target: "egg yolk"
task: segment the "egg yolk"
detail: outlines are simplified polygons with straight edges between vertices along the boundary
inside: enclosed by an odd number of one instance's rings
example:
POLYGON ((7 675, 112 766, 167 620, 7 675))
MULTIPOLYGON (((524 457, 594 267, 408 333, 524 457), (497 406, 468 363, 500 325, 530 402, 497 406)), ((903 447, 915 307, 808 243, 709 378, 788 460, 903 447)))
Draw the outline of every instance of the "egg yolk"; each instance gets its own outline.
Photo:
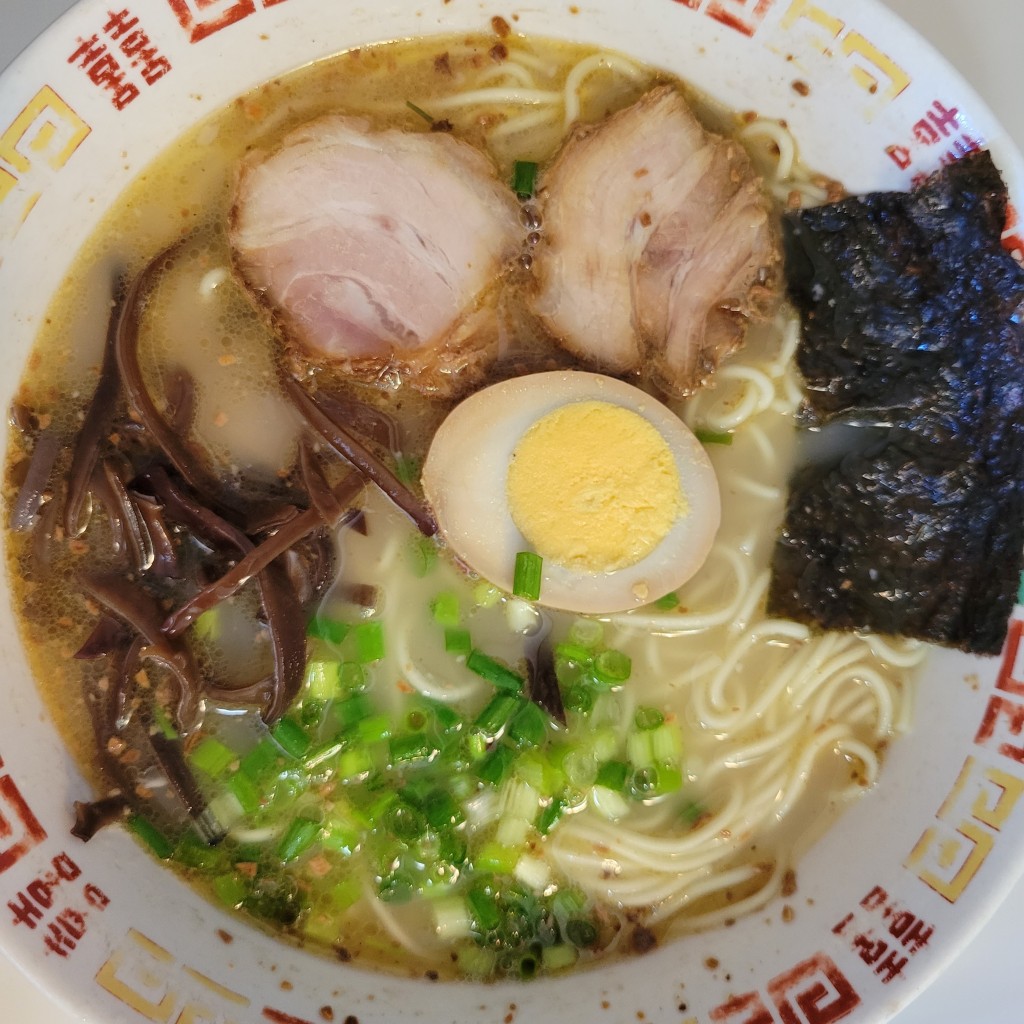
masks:
POLYGON ((653 551, 688 508, 672 451, 658 430, 642 416, 626 408, 602 401, 583 401, 562 406, 534 422, 515 446, 507 478, 507 494, 512 520, 536 552, 545 559, 573 569, 605 574, 635 564, 653 551))

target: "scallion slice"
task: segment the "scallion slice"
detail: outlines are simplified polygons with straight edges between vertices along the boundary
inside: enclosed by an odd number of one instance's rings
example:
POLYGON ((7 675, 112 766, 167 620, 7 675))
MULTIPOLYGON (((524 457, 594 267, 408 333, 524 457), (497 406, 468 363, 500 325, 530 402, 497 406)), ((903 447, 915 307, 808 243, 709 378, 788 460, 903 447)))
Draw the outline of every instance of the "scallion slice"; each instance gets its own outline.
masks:
POLYGON ((294 819, 290 824, 278 847, 277 853, 281 860, 287 863, 297 858, 310 849, 320 836, 321 826, 319 822, 310 818, 300 816, 294 819))
POLYGON ((279 720, 270 731, 273 737, 284 751, 297 760, 303 758, 311 747, 311 740, 300 724, 293 719, 285 717, 279 720))
POLYGON ((730 446, 733 442, 733 434, 729 432, 724 432, 701 429, 695 430, 695 435, 698 441, 703 444, 716 444, 730 446))
POLYGON ((147 819, 136 815, 128 819, 128 828, 142 839, 158 858, 165 860, 169 859, 174 851, 173 846, 163 834, 151 823, 147 819))
POLYGON ((445 639, 445 648, 446 652, 456 655, 461 655, 465 656, 471 654, 472 646, 471 636, 468 630, 461 628, 446 628, 444 633, 445 639))
POLYGON ((474 648, 467 659, 466 665, 469 669, 489 682, 500 690, 515 693, 521 693, 524 687, 524 679, 519 675, 495 659, 474 648))
POLYGON ((418 116, 424 119, 428 124, 432 125, 435 123, 435 119, 426 111, 411 101, 407 100, 406 105, 410 110, 418 116))
POLYGON ((452 628, 459 627, 461 620, 461 608, 458 595, 451 591, 445 591, 436 595, 431 603, 431 611, 434 621, 443 627, 452 628))
POLYGON ((538 164, 533 161, 526 161, 516 160, 513 167, 512 183, 513 191, 518 195, 524 197, 532 196, 536 190, 536 182, 538 171, 538 164))
POLYGON ((543 560, 540 555, 530 551, 521 551, 516 554, 513 587, 513 594, 526 600, 535 601, 539 600, 542 580, 543 560))
POLYGON ((365 664, 381 660, 385 657, 385 647, 383 625, 379 620, 372 620, 359 623, 351 630, 355 643, 355 660, 361 664, 365 664))
POLYGON ((315 616, 309 623, 307 627, 307 635, 327 642, 337 646, 343 642, 351 627, 347 623, 321 616, 315 616))
POLYGON ((237 760, 237 754, 223 743, 211 736, 206 736, 198 743, 189 755, 188 759, 192 766, 210 777, 215 779, 224 774, 232 763, 237 760))

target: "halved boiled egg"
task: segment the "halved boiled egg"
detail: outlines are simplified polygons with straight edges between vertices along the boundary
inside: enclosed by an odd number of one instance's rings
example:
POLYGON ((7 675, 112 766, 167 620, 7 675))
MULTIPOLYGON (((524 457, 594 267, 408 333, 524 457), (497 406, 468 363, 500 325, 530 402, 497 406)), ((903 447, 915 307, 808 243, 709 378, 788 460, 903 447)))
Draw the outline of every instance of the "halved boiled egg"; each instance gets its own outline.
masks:
POLYGON ((554 608, 598 614, 622 611, 656 600, 685 583, 704 563, 720 522, 720 499, 716 477, 702 445, 674 413, 647 393, 613 378, 581 371, 553 371, 510 379, 472 394, 452 411, 436 433, 423 469, 422 482, 445 542, 470 569, 504 590, 512 590, 516 553, 533 550, 544 559, 540 603, 554 608))

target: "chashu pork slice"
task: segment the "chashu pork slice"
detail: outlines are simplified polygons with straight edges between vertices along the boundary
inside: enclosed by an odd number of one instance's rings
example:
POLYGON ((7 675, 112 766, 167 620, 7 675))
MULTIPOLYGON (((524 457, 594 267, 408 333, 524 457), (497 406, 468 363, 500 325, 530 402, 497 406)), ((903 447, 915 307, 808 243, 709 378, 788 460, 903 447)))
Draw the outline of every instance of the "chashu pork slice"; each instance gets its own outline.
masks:
POLYGON ((403 378, 422 391, 451 393, 493 356, 497 337, 492 310, 500 276, 522 241, 517 202, 482 152, 446 134, 372 129, 363 119, 328 115, 293 130, 274 151, 249 153, 240 169, 229 233, 236 269, 259 302, 269 309, 288 337, 310 353, 344 366, 360 379, 390 383, 403 378))
POLYGON ((540 182, 545 236, 534 263, 539 285, 532 307, 562 346, 596 367, 618 375, 641 372, 671 395, 684 398, 705 384, 724 357, 742 345, 748 321, 770 316, 780 294, 781 246, 770 200, 741 145, 706 131, 676 89, 662 85, 600 123, 578 127, 540 182))

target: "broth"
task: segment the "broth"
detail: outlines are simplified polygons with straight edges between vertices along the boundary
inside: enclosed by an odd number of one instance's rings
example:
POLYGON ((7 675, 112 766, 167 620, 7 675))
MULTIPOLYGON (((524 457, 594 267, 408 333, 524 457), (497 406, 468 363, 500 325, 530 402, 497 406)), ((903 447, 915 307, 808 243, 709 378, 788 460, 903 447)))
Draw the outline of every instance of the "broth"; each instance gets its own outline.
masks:
MULTIPOLYGON (((308 640, 311 664, 337 665, 343 688, 329 691, 310 667, 290 717, 310 747, 294 757, 251 707, 212 699, 185 742, 194 768, 229 836, 216 848, 197 842, 152 771, 131 765, 131 744, 97 753, 92 703, 112 685, 108 660, 74 660, 101 611, 78 584, 82 571, 124 570, 98 501, 80 536, 67 539, 53 517, 48 532, 8 532, 8 569, 31 662, 48 707, 100 794, 131 780, 169 846, 164 858, 217 902, 240 907, 294 941, 386 970, 449 977, 558 971, 605 956, 644 951, 674 933, 721 923, 762 904, 789 885, 799 852, 838 806, 873 783, 884 746, 907 725, 909 675, 918 646, 852 636, 811 636, 806 628, 764 617, 769 557, 785 502, 800 391, 791 362, 798 326, 786 308, 718 372, 717 386, 678 406, 681 417, 696 428, 732 432, 732 443, 708 445, 723 495, 724 518, 709 562, 672 602, 597 619, 537 609, 467 575, 371 486, 362 499, 366 533, 348 526, 333 537, 339 575, 318 598, 315 622, 342 624, 308 640), (548 723, 541 754, 523 753, 508 774, 481 780, 471 752, 445 757, 450 732, 462 744, 494 697, 494 689, 446 647, 446 630, 470 629, 474 647, 508 665, 518 665, 534 631, 551 632, 568 709, 567 729, 548 723), (257 810, 240 815, 247 794, 224 788, 268 742, 279 748, 269 770, 251 772, 257 810), (630 678, 580 690, 592 662, 619 664, 631 664, 630 678), (225 764, 195 759, 207 739, 234 753, 225 764), (435 751, 419 760, 409 738, 423 735, 435 751), (608 780, 626 763, 630 779, 618 793, 608 780), (562 816, 545 831, 536 824, 557 804, 562 816), (316 837, 307 846, 293 825, 307 821, 316 837), (643 743, 664 745, 645 768, 643 743), (340 722, 359 740, 333 742, 340 722), (506 934, 526 915, 522 942, 506 934), (400 856, 384 840, 403 835, 400 856)), ((115 284, 184 236, 145 306, 140 353, 150 393, 164 396, 180 366, 197 382, 191 442, 250 519, 268 501, 296 500, 300 422, 277 384, 281 362, 293 359, 231 274, 226 231, 237 164, 251 147, 270 148, 293 127, 328 111, 358 114, 380 127, 424 128, 420 108, 490 155, 506 179, 515 160, 547 161, 559 149, 571 111, 522 109, 495 100, 494 89, 562 91, 576 68, 582 120, 598 120, 669 77, 585 48, 543 40, 461 38, 396 43, 354 51, 269 83, 196 128, 142 174, 83 251, 51 309, 17 396, 25 430, 14 431, 4 487, 12 503, 29 461, 26 445, 49 433, 60 439, 59 474, 90 400, 115 284)), ((204 673, 225 689, 252 686, 268 673, 271 651, 252 584, 187 634, 204 673)), ((451 402, 411 393, 398 380, 376 390, 340 378, 332 386, 396 418, 402 461, 417 466, 451 402)), ((743 138, 780 199, 823 199, 821 183, 798 167, 778 178, 771 143, 780 128, 717 109, 677 82, 708 124, 743 138)), ((536 324, 521 313, 516 289, 529 286, 524 262, 499 305, 501 352, 510 359, 537 355, 536 324)), ((123 401, 116 419, 122 457, 138 473, 152 457, 123 401)), ((170 682, 157 671, 144 685, 161 694, 170 682)), ((207 556, 188 540, 188 559, 207 556)))

